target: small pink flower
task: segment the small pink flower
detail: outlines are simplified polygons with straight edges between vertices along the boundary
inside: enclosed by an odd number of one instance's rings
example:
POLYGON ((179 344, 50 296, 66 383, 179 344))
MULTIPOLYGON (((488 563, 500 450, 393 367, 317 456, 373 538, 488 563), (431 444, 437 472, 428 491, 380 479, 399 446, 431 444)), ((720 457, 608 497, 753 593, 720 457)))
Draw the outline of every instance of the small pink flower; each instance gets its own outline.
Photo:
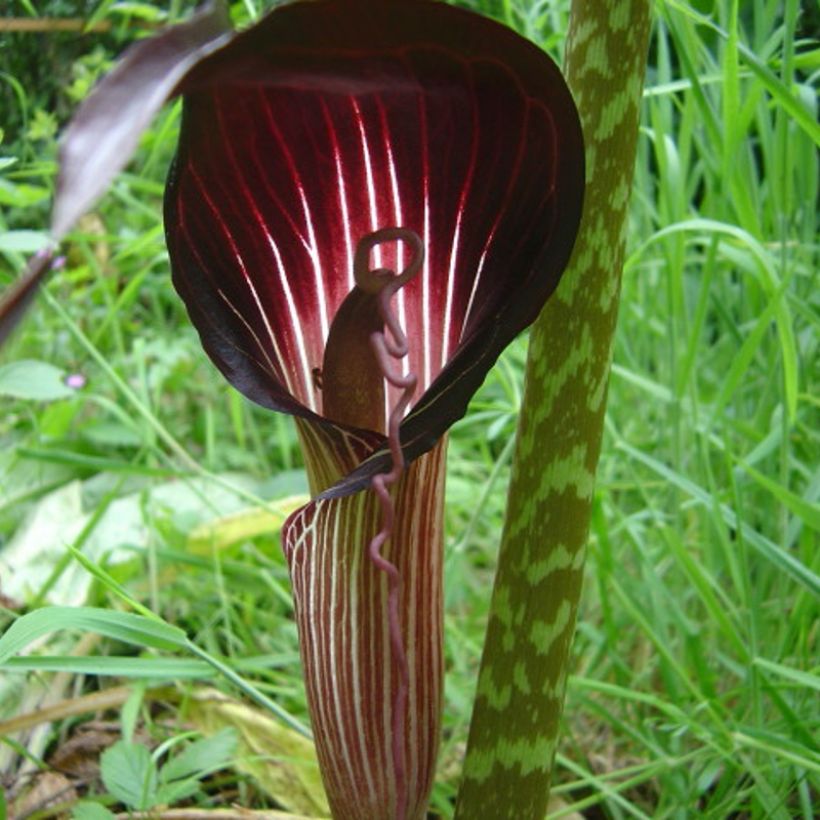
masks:
POLYGON ((64 382, 67 387, 78 390, 84 387, 87 383, 87 379, 85 375, 81 373, 72 373, 65 376, 64 382))

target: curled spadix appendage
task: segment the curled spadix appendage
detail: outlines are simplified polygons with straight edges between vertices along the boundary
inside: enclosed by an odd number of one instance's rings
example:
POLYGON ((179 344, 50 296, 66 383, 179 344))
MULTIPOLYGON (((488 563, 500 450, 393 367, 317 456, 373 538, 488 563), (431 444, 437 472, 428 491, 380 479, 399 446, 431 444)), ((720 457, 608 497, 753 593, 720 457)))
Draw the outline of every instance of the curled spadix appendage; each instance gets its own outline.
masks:
POLYGON ((363 237, 356 246, 353 270, 355 284, 367 293, 376 294, 388 283, 391 288, 391 295, 414 277, 420 269, 424 260, 424 247, 420 236, 410 228, 392 227, 378 230, 363 237), (392 241, 402 241, 412 246, 413 255, 409 265, 398 274, 388 269, 380 268, 370 269, 369 264, 370 253, 377 245, 392 241))
POLYGON ((387 426, 387 435, 392 462, 390 471, 373 476, 371 485, 379 500, 382 511, 382 527, 370 542, 368 554, 375 567, 387 575, 389 587, 388 600, 388 619, 391 648, 398 674, 398 683, 392 706, 392 762, 396 788, 395 818, 401 820, 405 817, 408 797, 405 752, 409 671, 399 612, 402 577, 396 566, 381 554, 381 549, 392 534, 395 513, 388 487, 400 480, 405 464, 398 429, 418 383, 415 373, 400 374, 391 367, 391 358, 399 360, 408 354, 408 342, 403 330, 391 308, 391 300, 396 291, 416 275, 423 264, 424 248, 419 235, 406 228, 388 228, 367 235, 358 243, 354 263, 355 285, 376 297, 384 328, 370 333, 370 344, 376 359, 380 375, 386 382, 403 392, 390 411, 387 426), (369 254, 376 245, 390 241, 403 241, 411 245, 413 254, 408 266, 398 274, 386 268, 369 269, 369 254))

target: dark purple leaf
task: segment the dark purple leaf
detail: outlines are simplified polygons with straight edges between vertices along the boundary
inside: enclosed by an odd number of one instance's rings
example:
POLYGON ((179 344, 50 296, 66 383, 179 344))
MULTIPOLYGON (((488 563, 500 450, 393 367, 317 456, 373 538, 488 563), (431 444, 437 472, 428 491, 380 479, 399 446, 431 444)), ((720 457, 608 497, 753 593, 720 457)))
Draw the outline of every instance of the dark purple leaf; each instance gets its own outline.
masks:
POLYGON ((107 74, 77 111, 62 139, 60 151, 60 169, 52 219, 52 235, 60 239, 106 190, 114 177, 127 163, 137 146, 140 136, 189 70, 205 56, 226 43, 232 33, 224 0, 213 0, 186 22, 172 27, 131 47, 111 72, 107 74))
POLYGON ((20 320, 31 303, 41 283, 50 270, 53 258, 51 253, 40 253, 31 259, 22 277, 4 293, 3 297, 0 301, 0 346, 4 343, 8 336, 20 320))
MULTIPOLYGON (((52 215, 51 234, 56 243, 105 191, 115 176, 128 162, 139 141, 140 136, 183 77, 202 57, 227 42, 231 34, 224 0, 214 0, 189 20, 134 45, 112 71, 98 85, 76 113, 62 139, 60 150, 60 166, 52 215)), ((37 256, 32 260, 23 276, 0 300, 0 345, 28 307, 49 270, 49 260, 37 256)))

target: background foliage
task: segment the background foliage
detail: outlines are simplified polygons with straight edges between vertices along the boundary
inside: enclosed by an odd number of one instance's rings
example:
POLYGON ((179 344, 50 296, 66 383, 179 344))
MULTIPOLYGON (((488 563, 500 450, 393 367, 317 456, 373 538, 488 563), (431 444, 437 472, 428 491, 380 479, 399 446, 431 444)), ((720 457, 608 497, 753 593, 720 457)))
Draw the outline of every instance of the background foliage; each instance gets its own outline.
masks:
MULTIPOLYGON (((818 13, 816 3, 791 0, 657 0, 630 224, 630 242, 583 602, 556 781, 557 817, 576 811, 591 817, 806 817, 818 800, 818 533, 820 529, 817 160, 818 13)), ((131 166, 67 244, 67 264, 0 357, 0 583, 3 625, 44 601, 121 608, 128 595, 172 623, 300 721, 306 714, 286 576, 275 533, 292 496, 305 492, 293 427, 234 395, 208 364, 169 280, 160 219, 163 178, 173 152, 178 106, 160 115, 131 166), (107 571, 91 574, 73 559, 68 545, 107 571)), ((55 134, 67 115, 125 43, 167 18, 147 3, 19 1, 5 17, 83 17, 111 26, 99 34, 0 33, 0 285, 8 284, 40 243, 54 176, 55 134)), ((525 339, 511 346, 452 435, 448 482, 446 725, 434 809, 449 816, 470 714, 521 385, 525 339)), ((111 685, 113 655, 137 661, 128 672, 167 681, 208 673, 181 654, 61 633, 34 651, 52 656, 89 655, 84 676, 7 672, 0 680, 0 720, 111 685)), ((468 4, 509 23, 559 56, 567 21, 567 3, 476 0, 468 4)), ((226 800, 259 807, 288 800, 248 768, 205 779, 189 800, 215 806, 226 800)), ((21 759, 49 759, 69 734, 71 720, 0 747, 3 782, 12 797, 28 782, 21 759)), ((135 723, 150 747, 184 732, 176 705, 192 684, 177 683, 174 696, 131 700, 135 723)), ((232 9, 241 23, 270 5, 247 0, 232 9)), ((184 14, 191 3, 169 4, 168 20, 184 14)), ((106 794, 105 783, 95 782, 87 794, 106 794)))

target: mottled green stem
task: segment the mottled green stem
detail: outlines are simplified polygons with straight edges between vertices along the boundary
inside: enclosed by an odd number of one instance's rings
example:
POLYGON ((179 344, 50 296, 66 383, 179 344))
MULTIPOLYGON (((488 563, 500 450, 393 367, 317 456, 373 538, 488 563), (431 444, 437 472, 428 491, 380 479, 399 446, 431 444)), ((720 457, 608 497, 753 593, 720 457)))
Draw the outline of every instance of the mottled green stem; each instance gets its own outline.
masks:
POLYGON ((513 818, 541 820, 545 815, 583 571, 596 467, 599 456, 612 345, 618 307, 628 201, 632 178, 649 28, 649 0, 573 0, 565 70, 580 112, 586 138, 587 188, 582 226, 571 263, 555 296, 547 304, 532 331, 505 527, 456 817, 465 820, 513 818))

